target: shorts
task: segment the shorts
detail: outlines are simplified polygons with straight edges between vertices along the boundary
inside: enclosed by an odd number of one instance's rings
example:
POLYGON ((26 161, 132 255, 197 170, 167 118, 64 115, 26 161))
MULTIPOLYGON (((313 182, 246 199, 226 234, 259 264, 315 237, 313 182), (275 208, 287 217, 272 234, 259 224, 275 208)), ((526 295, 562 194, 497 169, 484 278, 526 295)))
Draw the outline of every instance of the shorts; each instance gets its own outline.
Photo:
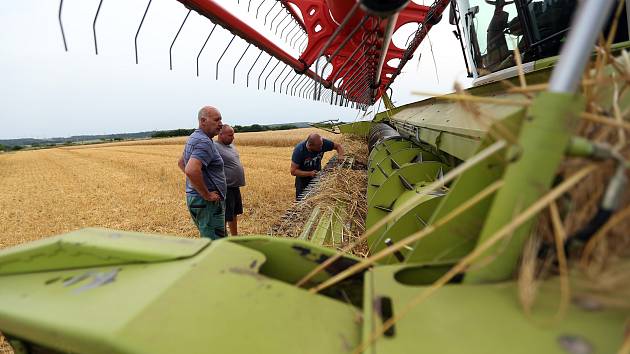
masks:
POLYGON ((233 221, 235 216, 243 213, 242 199, 239 187, 228 187, 226 196, 225 205, 225 220, 229 222, 233 221))
POLYGON ((222 238, 226 236, 225 229, 224 201, 217 201, 215 202, 207 201, 200 197, 187 195, 187 205, 192 218, 200 233, 201 237, 205 237, 214 240, 222 238))

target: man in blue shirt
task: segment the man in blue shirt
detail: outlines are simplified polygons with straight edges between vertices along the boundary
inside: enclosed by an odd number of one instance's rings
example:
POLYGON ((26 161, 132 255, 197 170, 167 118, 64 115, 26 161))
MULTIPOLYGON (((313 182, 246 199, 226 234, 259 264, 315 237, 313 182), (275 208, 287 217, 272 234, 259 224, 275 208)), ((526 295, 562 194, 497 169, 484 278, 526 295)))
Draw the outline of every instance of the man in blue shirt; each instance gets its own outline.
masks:
POLYGON ((214 240, 225 237, 224 201, 227 189, 223 161, 212 139, 216 135, 222 130, 222 118, 220 112, 215 107, 207 106, 201 109, 198 114, 198 128, 190 136, 187 141, 182 155, 178 162, 178 166, 186 174, 186 187, 187 205, 192 218, 202 237, 207 237, 214 240))
POLYGON ((323 139, 319 134, 314 133, 309 135, 307 139, 297 144, 294 149, 292 156, 291 168, 290 169, 291 175, 295 176, 296 200, 299 200, 301 195, 306 187, 321 169, 321 163, 324 153, 328 151, 336 150, 339 162, 344 158, 344 151, 342 146, 327 139, 323 139))

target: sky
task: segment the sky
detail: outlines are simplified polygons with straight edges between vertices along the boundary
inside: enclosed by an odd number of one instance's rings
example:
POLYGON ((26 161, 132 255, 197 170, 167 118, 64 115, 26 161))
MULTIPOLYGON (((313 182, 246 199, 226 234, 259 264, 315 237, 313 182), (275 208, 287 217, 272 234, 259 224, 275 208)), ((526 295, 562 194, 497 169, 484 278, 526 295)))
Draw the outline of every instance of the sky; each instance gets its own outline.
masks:
MULTIPOLYGON (((266 124, 337 119, 348 121, 371 119, 381 105, 377 104, 366 112, 276 93, 271 90, 258 90, 251 85, 269 57, 264 53, 253 70, 249 89, 245 84, 245 75, 259 53, 251 47, 237 68, 236 84, 232 84, 232 69, 248 44, 237 37, 220 63, 219 80, 215 79, 215 63, 233 35, 218 25, 201 57, 200 76, 196 77, 196 56, 214 24, 192 11, 173 48, 173 70, 169 70, 169 47, 188 10, 176 0, 153 0, 138 39, 139 65, 135 65, 134 38, 148 0, 103 0, 96 27, 99 54, 95 55, 92 31, 92 22, 100 0, 64 0, 62 17, 69 51, 64 50, 58 19, 59 2, 48 0, 0 1, 0 4, 0 120, 0 139, 65 137, 75 135, 108 134, 195 127, 197 110, 203 105, 213 105, 221 110, 224 122, 233 125, 266 124)), ((452 91, 454 81, 469 85, 460 47, 445 12, 444 18, 433 30, 392 86, 394 103, 399 105, 420 100, 411 91, 444 93, 452 91)), ((266 31, 246 9, 248 1, 218 0, 224 6, 262 31, 266 31)), ((401 28, 394 36, 395 43, 404 42, 416 24, 401 28)), ((266 0, 260 12, 272 6, 273 0, 266 0)), ((280 71, 280 66, 269 79, 269 86, 280 71)), ((263 1, 252 0, 252 8, 263 1)), ((277 43, 283 47, 297 53, 281 42, 277 43)))

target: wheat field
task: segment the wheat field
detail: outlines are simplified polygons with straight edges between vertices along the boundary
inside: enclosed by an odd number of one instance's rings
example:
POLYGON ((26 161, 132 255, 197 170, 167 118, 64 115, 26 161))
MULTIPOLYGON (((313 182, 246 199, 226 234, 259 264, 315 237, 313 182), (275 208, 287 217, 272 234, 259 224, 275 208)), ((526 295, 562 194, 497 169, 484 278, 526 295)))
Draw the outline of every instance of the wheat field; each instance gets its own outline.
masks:
MULTIPOLYGON (((0 155, 0 249, 90 226, 191 237, 198 237, 198 233, 190 218, 185 203, 184 176, 177 166, 177 160, 181 155, 186 137, 155 139, 25 151, 0 155)), ((290 206, 294 198, 293 177, 288 173, 293 146, 312 132, 318 132, 328 139, 337 140, 338 136, 310 128, 292 130, 236 134, 235 143, 240 153, 245 170, 247 186, 242 188, 244 213, 239 220, 239 234, 265 234, 273 222, 290 206)), ((325 154, 328 159, 335 152, 325 154)))

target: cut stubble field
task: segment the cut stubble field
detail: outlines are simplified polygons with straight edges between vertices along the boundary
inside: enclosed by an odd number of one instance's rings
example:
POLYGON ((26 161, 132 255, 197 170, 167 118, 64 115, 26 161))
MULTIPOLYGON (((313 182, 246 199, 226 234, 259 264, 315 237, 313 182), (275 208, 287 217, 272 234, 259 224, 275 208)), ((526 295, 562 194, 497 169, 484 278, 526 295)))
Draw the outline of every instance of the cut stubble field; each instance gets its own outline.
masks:
MULTIPOLYGON (((191 220, 185 204, 184 175, 176 166, 186 138, 146 140, 28 151, 0 155, 0 249, 86 227, 103 227, 122 230, 165 234, 198 238, 198 233, 191 220)), ((245 168, 247 186, 242 188, 245 212, 239 220, 239 234, 266 234, 271 224, 292 204, 294 197, 293 177, 288 173, 293 146, 315 130, 333 141, 337 136, 313 129, 236 134, 235 141, 245 168)))

